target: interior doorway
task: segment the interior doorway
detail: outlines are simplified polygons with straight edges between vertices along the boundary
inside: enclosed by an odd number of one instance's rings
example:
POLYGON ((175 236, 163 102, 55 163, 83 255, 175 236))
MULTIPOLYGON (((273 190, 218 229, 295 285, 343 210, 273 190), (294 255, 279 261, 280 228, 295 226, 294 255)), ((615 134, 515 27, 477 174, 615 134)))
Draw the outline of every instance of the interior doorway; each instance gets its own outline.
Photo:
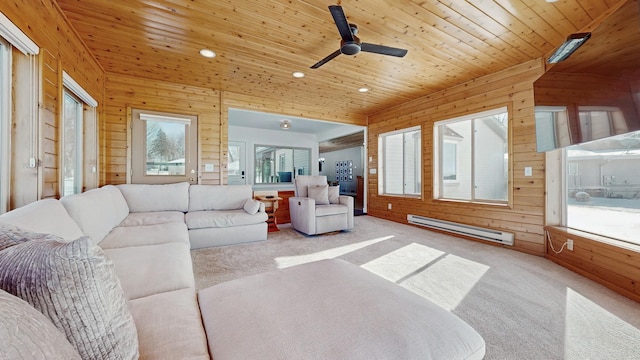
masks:
POLYGON ((333 185, 339 185, 341 195, 346 195, 354 197, 354 209, 355 215, 366 214, 366 162, 365 129, 359 132, 325 141, 319 144, 319 174, 327 176, 328 182, 333 185))

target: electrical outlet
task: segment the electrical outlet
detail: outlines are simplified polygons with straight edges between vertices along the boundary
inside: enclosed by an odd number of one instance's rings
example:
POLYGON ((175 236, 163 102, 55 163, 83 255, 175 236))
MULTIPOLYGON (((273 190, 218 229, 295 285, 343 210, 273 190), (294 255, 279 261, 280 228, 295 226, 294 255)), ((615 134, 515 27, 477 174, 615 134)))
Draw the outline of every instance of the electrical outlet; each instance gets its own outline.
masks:
POLYGON ((573 244, 573 240, 569 239, 568 241, 567 239, 567 248, 569 251, 573 251, 574 249, 573 244))
POLYGON ((390 203, 388 203, 388 210, 391 210, 392 208, 392 204, 390 203))

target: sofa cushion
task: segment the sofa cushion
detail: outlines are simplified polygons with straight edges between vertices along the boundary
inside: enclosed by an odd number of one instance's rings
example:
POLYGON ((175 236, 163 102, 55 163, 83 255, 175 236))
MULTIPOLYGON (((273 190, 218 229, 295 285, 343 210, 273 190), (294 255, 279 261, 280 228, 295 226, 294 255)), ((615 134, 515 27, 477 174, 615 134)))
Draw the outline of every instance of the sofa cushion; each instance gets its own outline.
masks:
POLYGON ((120 224, 120 226, 141 226, 152 225, 176 222, 179 223, 184 223, 184 213, 179 211, 161 211, 157 212, 146 212, 130 213, 120 224))
POLYGON ((322 185, 310 185, 308 188, 308 197, 315 200, 316 205, 329 205, 328 188, 328 184, 322 185))
POLYGON ((247 199, 244 205, 243 204, 243 209, 249 214, 251 215, 255 214, 260 210, 260 206, 261 202, 258 201, 253 199, 247 199))
POLYGON ((99 247, 95 246, 87 236, 70 242, 50 241, 28 241, 0 251, 0 288, 26 301, 42 313, 49 317, 53 324, 64 333, 69 341, 84 359, 134 359, 138 357, 138 345, 136 329, 112 263, 99 247))
POLYGON ((295 197, 308 197, 308 186, 319 185, 323 185, 327 184, 327 177, 323 175, 299 175, 294 179, 295 187, 295 197))
POLYGON ((154 245, 168 243, 180 243, 189 244, 188 229, 184 222, 178 223, 169 223, 143 226, 127 227, 117 227, 112 230, 99 245, 102 249, 125 248, 123 247, 154 245))
POLYGON ((189 192, 189 212, 195 211, 212 210, 229 210, 242 209, 246 200, 252 198, 252 190, 251 185, 191 185, 189 192))
POLYGON ((186 288, 191 288, 195 287, 189 244, 177 243, 169 243, 165 244, 109 249, 104 250, 105 254, 113 261, 116 273, 120 279, 121 285, 127 299, 135 299, 154 294, 186 288))
POLYGON ((130 212, 146 212, 169 211, 174 211, 187 212, 189 205, 189 192, 190 184, 186 182, 171 184, 122 184, 117 186, 122 193, 126 201, 129 206, 130 212))
POLYGON ((140 359, 196 359, 209 360, 207 343, 194 288, 189 288, 147 296, 130 301, 129 305, 133 316, 136 323, 140 345, 140 359))
POLYGON ((80 356, 63 334, 52 324, 50 320, 28 303, 0 289, 0 338, 0 358, 4 359, 65 360, 79 360, 80 356))
POLYGON ((340 202, 339 198, 340 196, 340 189, 339 185, 335 186, 329 186, 328 189, 328 193, 329 203, 332 204, 339 204, 340 202))
POLYGON ((188 229, 213 228, 234 227, 261 223, 266 221, 268 219, 268 215, 264 212, 259 212, 253 215, 249 214, 242 209, 238 210, 218 211, 198 211, 188 212, 185 217, 188 229))
POLYGON ((93 189, 83 193, 66 196, 60 200, 63 205, 69 214, 79 226, 83 233, 91 237, 95 244, 98 244, 112 229, 120 224, 129 214, 129 209, 120 191, 115 186, 107 185, 101 188, 93 189))
POLYGON ((84 235, 82 231, 76 222, 69 215, 62 204, 58 200, 52 199, 44 199, 26 205, 4 214, 0 215, 0 223, 10 224, 32 232, 53 234, 64 239, 69 241, 74 240, 84 235))
POLYGON ((332 215, 343 214, 347 213, 349 209, 347 206, 339 204, 332 204, 328 205, 324 205, 318 206, 316 208, 316 217, 327 216, 332 215))

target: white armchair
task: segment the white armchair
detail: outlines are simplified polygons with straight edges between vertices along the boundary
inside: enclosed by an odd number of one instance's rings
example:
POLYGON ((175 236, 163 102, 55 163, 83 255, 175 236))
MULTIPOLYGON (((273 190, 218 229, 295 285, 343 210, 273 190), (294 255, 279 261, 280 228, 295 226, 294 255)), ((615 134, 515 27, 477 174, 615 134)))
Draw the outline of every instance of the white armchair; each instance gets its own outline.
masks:
POLYGON ((354 199, 350 196, 339 196, 339 187, 332 187, 328 186, 326 176, 313 176, 299 175, 294 179, 295 187, 295 197, 289 197, 291 224, 294 229, 308 235, 312 235, 335 231, 348 230, 353 229, 354 225, 354 199))

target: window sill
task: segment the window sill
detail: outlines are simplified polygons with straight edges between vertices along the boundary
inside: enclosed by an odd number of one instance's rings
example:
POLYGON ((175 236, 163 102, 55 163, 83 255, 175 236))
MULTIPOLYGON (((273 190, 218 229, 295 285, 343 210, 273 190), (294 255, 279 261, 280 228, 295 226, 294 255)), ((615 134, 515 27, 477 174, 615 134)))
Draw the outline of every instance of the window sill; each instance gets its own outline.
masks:
POLYGON ((400 198, 419 199, 417 200, 422 199, 422 196, 420 195, 411 195, 393 194, 389 194, 383 193, 378 195, 381 197, 389 197, 400 198))
POLYGON ((546 226, 544 230, 554 233, 561 234, 573 239, 578 239, 597 242, 606 244, 615 247, 622 248, 627 250, 634 251, 640 253, 640 245, 631 243, 626 241, 616 239, 603 236, 582 231, 575 229, 562 226, 546 226))
POLYGON ((506 203, 488 202, 474 201, 458 199, 452 199, 441 198, 437 199, 433 199, 434 202, 453 203, 457 203, 474 205, 487 206, 505 207, 509 207, 509 204, 505 202, 506 203))

